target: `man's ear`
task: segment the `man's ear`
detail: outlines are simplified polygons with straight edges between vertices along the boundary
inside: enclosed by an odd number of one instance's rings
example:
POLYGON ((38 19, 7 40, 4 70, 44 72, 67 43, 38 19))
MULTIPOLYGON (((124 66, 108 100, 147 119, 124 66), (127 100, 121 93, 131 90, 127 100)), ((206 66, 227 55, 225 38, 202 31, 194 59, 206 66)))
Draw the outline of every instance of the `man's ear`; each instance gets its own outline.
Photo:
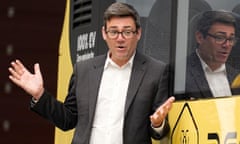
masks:
POLYGON ((141 36, 142 30, 140 27, 137 32, 139 32, 137 34, 138 36, 138 40, 140 40, 141 36))
POLYGON ((105 41, 107 37, 105 28, 106 27, 102 26, 102 36, 105 41))
POLYGON ((199 44, 203 42, 202 41, 204 40, 203 34, 201 32, 198 31, 196 32, 195 33, 196 42, 199 44))

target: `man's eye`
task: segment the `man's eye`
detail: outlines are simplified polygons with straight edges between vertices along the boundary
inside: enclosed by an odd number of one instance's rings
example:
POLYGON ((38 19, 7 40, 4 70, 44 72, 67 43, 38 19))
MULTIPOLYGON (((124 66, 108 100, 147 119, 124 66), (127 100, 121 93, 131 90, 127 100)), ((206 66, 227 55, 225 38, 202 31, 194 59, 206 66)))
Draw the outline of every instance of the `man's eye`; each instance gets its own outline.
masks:
POLYGON ((115 31, 108 31, 112 34, 117 34, 119 32, 115 31))
POLYGON ((237 39, 233 37, 234 38, 229 38, 230 41, 235 41, 237 39))
POLYGON ((123 33, 127 35, 130 35, 131 33, 131 31, 124 31, 123 33))
POLYGON ((224 37, 220 36, 216 36, 216 40, 217 40, 221 41, 227 39, 224 37))

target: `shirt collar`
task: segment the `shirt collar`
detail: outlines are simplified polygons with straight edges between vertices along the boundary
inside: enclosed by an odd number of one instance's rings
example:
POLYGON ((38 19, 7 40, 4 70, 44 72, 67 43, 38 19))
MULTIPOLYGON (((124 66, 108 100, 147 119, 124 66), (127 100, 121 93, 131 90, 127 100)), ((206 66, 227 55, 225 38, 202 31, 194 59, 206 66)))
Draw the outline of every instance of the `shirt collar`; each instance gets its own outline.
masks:
POLYGON ((226 72, 226 68, 225 64, 223 64, 217 69, 213 71, 212 70, 205 62, 200 56, 198 50, 196 50, 196 53, 200 60, 202 66, 204 70, 204 71, 213 72, 217 72, 215 73, 220 72, 226 72))
POLYGON ((107 53, 107 58, 105 63, 104 68, 105 69, 110 66, 113 66, 119 68, 124 68, 128 66, 132 67, 134 58, 136 53, 136 51, 135 51, 132 56, 127 63, 122 66, 121 67, 116 64, 110 57, 110 52, 107 53))

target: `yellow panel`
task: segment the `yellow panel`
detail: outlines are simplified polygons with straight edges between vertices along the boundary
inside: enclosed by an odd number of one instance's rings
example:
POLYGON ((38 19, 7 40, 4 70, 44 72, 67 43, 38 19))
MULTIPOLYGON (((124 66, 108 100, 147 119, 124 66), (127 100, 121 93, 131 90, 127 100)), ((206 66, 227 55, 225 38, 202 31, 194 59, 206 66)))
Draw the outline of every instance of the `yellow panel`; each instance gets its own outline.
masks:
MULTIPOLYGON (((63 102, 67 94, 68 85, 71 74, 73 69, 72 66, 70 53, 69 34, 69 16, 70 16, 69 12, 70 0, 67 0, 66 2, 66 6, 64 22, 63 29, 60 42, 59 51, 58 70, 58 76, 57 99, 63 102)), ((72 139, 73 134, 73 130, 66 132, 63 131, 57 128, 55 128, 55 144, 70 144, 72 139)))
POLYGON ((184 143, 185 144, 200 144, 231 143, 236 143, 234 144, 240 143, 240 136, 239 138, 240 130, 240 114, 239 116, 240 110, 240 96, 232 97, 209 99, 203 100, 189 101, 175 102, 169 114, 169 119, 171 131, 169 138, 169 142, 172 142, 172 144, 184 143))

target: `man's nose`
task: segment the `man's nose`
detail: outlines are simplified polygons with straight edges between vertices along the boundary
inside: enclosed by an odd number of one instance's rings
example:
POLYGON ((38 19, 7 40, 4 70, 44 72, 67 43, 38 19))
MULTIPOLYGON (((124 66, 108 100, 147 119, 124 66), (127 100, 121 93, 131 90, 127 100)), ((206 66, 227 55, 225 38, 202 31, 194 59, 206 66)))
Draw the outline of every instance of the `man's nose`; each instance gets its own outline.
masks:
POLYGON ((126 39, 124 38, 123 33, 118 33, 117 40, 121 40, 119 41, 124 40, 126 39))
POLYGON ((232 47, 233 45, 233 43, 228 39, 226 39, 223 44, 224 46, 228 47, 232 47))

